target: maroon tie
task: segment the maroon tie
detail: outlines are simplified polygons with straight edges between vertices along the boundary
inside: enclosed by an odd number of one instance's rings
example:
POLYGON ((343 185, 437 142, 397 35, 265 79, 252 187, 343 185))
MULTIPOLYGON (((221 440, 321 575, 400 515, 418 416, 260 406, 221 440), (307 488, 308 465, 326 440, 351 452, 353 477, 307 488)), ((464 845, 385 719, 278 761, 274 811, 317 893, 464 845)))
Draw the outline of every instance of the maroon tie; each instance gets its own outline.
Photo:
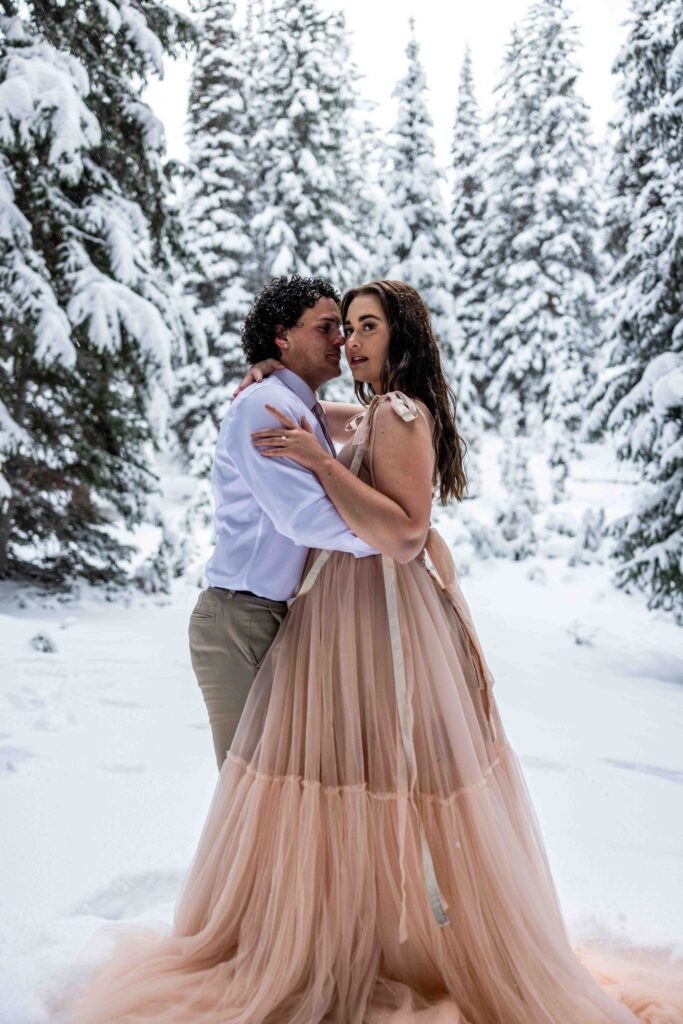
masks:
POLYGON ((323 409, 320 403, 316 402, 311 410, 315 416, 323 432, 325 438, 334 457, 336 458, 336 450, 333 442, 328 430, 323 409))

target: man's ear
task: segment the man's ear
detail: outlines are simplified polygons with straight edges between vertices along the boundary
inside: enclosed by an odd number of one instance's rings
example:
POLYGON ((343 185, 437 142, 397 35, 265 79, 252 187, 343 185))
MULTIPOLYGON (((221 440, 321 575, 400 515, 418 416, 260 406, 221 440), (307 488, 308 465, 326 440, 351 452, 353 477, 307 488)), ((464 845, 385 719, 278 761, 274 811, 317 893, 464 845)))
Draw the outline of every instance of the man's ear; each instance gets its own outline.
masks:
POLYGON ((280 324, 276 324, 275 329, 275 336, 274 340, 279 349, 286 349, 290 346, 286 339, 287 329, 280 324))

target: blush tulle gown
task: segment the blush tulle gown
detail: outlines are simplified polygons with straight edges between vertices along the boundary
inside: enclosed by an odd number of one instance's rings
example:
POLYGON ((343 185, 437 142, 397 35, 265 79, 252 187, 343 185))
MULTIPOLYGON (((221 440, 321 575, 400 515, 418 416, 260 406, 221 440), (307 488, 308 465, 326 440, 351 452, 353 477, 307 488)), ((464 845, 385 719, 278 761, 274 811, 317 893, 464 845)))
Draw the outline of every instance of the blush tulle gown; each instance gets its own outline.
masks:
MULTIPOLYGON (((424 557, 403 565, 381 555, 358 559, 346 553, 310 552, 302 587, 257 675, 219 779, 199 844, 177 902, 172 926, 125 925, 107 929, 114 946, 86 981, 70 982, 54 1005, 55 1019, 66 1024, 557 1024, 682 1024, 683 991, 670 968, 666 976, 632 958, 599 962, 570 944, 529 793, 501 723, 488 670, 445 542, 431 530, 424 557)), ((355 430, 339 457, 371 485, 376 415, 399 415, 409 422, 424 410, 398 391, 377 398, 353 423, 355 430)))

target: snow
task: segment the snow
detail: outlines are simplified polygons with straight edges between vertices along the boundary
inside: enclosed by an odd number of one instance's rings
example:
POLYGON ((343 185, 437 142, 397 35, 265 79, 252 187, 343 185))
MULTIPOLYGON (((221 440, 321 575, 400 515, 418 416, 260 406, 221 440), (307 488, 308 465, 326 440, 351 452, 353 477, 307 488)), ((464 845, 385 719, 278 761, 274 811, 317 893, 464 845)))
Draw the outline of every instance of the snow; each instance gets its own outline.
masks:
POLYGON ((535 168, 534 162, 528 153, 523 153, 516 159, 514 166, 514 171, 520 175, 529 175, 535 168))
POLYGON ((30 444, 30 438, 27 432, 13 420, 5 404, 0 400, 0 444, 3 451, 8 452, 14 451, 22 444, 30 444))
MULTIPOLYGON (((47 298, 41 309, 36 328, 36 357, 46 362, 60 362, 66 366, 73 366, 76 360, 75 348, 72 342, 69 321, 62 309, 58 306, 52 289, 36 275, 32 275, 36 284, 40 284, 39 294, 47 298)), ((28 268, 24 268, 24 278, 29 273, 28 268)))
POLYGON ((106 245, 113 275, 118 281, 135 287, 141 276, 140 263, 140 255, 144 253, 145 261, 149 260, 150 252, 149 233, 145 217, 139 205, 110 191, 93 195, 83 207, 83 223, 89 232, 102 238, 106 245))
POLYGON ((668 76, 671 87, 674 89, 683 77, 683 39, 681 39, 674 48, 669 58, 668 67, 668 76))
POLYGON ((82 151, 100 143, 100 128, 96 118, 83 101, 89 90, 88 74, 82 64, 71 55, 58 50, 45 41, 37 44, 10 50, 5 62, 4 79, 0 84, 0 141, 9 145, 16 129, 23 145, 28 148, 32 135, 50 139, 49 163, 55 166, 66 181, 76 184, 82 173, 82 151))
POLYGON ((138 50, 150 60, 160 78, 164 78, 163 55, 164 51, 160 40, 148 26, 147 21, 143 14, 127 3, 120 3, 120 14, 122 21, 122 25, 132 37, 138 50))
POLYGON ((108 0, 95 0, 99 13, 107 23, 109 28, 113 33, 117 33, 121 26, 121 14, 115 5, 108 0))
MULTIPOLYGON (((116 601, 85 589, 79 598, 41 597, 34 590, 11 583, 0 584, 0 644, 4 655, 0 699, 0 812, 7 841, 0 846, 0 1020, 9 1024, 45 1024, 42 995, 71 969, 88 938, 104 923, 135 919, 171 921, 173 904, 196 846, 217 778, 204 705, 190 666, 186 626, 199 589, 180 579, 170 597, 127 592, 116 601)), ((518 753, 542 829, 572 939, 607 937, 641 946, 662 946, 683 954, 682 799, 683 660, 679 629, 666 614, 647 612, 640 597, 615 590, 601 560, 571 568, 563 556, 575 541, 569 534, 586 510, 603 506, 611 521, 629 502, 632 480, 604 446, 591 445, 571 468, 568 500, 554 507, 559 547, 521 562, 476 559, 467 540, 467 522, 491 523, 496 504, 506 496, 497 470, 501 441, 488 436, 482 453, 483 497, 435 516, 451 547, 495 683, 495 692, 509 738, 518 753)), ((550 494, 550 481, 540 452, 531 465, 541 502, 550 494)), ((164 500, 181 510, 188 502, 188 482, 178 477, 164 500)), ((151 549, 158 540, 148 532, 140 538, 151 549)))
POLYGON ((4 239, 13 235, 26 238, 30 236, 30 223, 14 204, 14 193, 7 176, 9 168, 6 160, 4 156, 0 165, 0 233, 4 239))
POLYGON ((130 116, 139 122, 143 129, 146 146, 161 153, 165 150, 165 130, 163 122, 157 117, 146 103, 131 99, 126 99, 124 103, 126 111, 130 116))
POLYGON ((58 304, 56 295, 48 282, 37 272, 28 265, 20 253, 16 253, 8 257, 8 266, 12 267, 15 286, 15 300, 25 313, 31 313, 37 317, 37 323, 35 328, 36 354, 37 358, 46 363, 60 363, 66 367, 72 367, 76 361, 76 350, 71 338, 71 331, 68 318, 58 304))
MULTIPOLYGON (((683 358, 680 354, 676 357, 678 365, 667 365, 665 372, 659 375, 652 388, 653 407, 658 415, 672 414, 676 409, 680 409, 683 405, 683 358)), ((666 353, 657 358, 661 360, 670 354, 666 353)), ((650 367, 657 361, 653 360, 650 367)))
POLYGON ((19 16, 0 16, 0 30, 8 41, 13 43, 26 41, 28 37, 26 27, 19 16))
POLYGON ((72 324, 76 326, 87 321, 90 341, 96 349, 104 351, 116 351, 122 346, 121 330, 122 326, 136 341, 142 350, 150 354, 159 366, 167 386, 171 387, 170 355, 173 339, 157 307, 124 285, 114 281, 91 265, 83 268, 73 275, 73 294, 68 304, 67 311, 72 324))

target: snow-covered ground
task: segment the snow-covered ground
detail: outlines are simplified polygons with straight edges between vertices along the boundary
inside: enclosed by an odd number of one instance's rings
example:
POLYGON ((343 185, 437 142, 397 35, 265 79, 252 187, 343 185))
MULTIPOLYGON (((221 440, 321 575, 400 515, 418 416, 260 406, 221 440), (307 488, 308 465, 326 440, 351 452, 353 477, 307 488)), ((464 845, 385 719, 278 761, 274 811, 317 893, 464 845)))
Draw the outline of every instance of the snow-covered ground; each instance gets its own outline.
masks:
MULTIPOLYGON (((46 1020, 40 991, 70 966, 90 935, 104 922, 138 918, 170 921, 175 897, 192 856, 215 785, 216 771, 204 706, 190 666, 186 627, 198 588, 179 582, 171 597, 135 595, 113 602, 87 591, 75 603, 6 583, 0 590, 0 1024, 36 1024, 46 1020), (36 650, 30 641, 42 632, 56 649, 36 650)), ((496 678, 495 693, 508 733, 521 760, 540 820, 570 931, 576 939, 608 935, 641 946, 662 946, 683 956, 683 631, 665 615, 647 612, 640 598, 615 591, 604 563, 568 567, 561 534, 543 545, 543 553, 520 562, 477 558, 466 543, 462 523, 469 518, 491 523, 495 502, 505 498, 496 488, 496 442, 487 446, 482 468, 486 495, 437 518, 451 544, 486 655, 496 678)), ((587 459, 573 465, 569 499, 560 509, 576 523, 585 507, 603 506, 611 520, 629 497, 629 479, 600 448, 592 448, 587 459)), ((545 483, 541 457, 533 464, 541 497, 545 483)))

